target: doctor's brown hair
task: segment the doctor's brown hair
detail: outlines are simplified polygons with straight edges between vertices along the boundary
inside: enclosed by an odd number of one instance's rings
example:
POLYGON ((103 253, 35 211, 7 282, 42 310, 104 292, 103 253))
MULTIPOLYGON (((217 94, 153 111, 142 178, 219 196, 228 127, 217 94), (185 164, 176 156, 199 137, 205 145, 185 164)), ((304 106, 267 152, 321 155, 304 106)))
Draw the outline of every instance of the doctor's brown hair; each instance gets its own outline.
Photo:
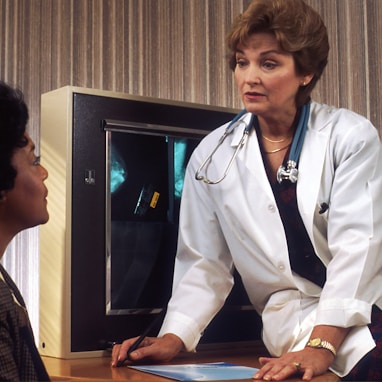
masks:
POLYGON ((324 71, 328 61, 329 45, 326 26, 319 14, 302 0, 254 0, 245 11, 236 18, 227 37, 227 44, 230 51, 229 58, 230 69, 235 70, 236 64, 236 53, 239 46, 245 47, 250 36, 255 33, 269 33, 275 36, 282 50, 293 55, 297 74, 305 75, 314 74, 314 76, 308 85, 300 87, 296 97, 296 105, 300 106, 309 101, 311 92, 324 71))

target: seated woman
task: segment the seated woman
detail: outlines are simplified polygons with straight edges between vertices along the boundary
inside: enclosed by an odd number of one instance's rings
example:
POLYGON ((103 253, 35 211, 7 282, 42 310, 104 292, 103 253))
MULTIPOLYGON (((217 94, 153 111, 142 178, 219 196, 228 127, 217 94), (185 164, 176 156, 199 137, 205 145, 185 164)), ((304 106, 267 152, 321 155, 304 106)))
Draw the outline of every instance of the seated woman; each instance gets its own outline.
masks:
MULTIPOLYGON (((47 189, 44 182, 48 175, 47 170, 40 165, 39 159, 34 152, 35 146, 31 139, 26 131, 26 126, 28 119, 28 111, 21 92, 13 89, 5 83, 0 82, 0 258, 2 257, 8 245, 15 235, 25 229, 47 222, 49 217, 47 209, 47 189)), ((17 287, 0 263, 0 380, 13 382, 22 381, 46 381, 50 380, 36 347, 25 304, 17 287)))

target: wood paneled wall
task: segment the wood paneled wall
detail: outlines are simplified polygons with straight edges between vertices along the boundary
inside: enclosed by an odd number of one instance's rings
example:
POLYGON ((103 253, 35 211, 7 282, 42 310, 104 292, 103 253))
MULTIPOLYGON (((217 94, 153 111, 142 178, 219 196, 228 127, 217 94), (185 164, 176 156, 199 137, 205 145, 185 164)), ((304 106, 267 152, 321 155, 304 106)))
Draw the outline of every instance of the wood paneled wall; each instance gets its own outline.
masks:
MULTIPOLYGON (((40 94, 65 85, 71 85, 117 91, 146 96, 240 108, 241 104, 226 59, 225 35, 234 17, 249 4, 251 0, 0 0, 0 78, 22 89, 29 105, 31 116, 30 128, 34 137, 38 139, 40 94)), ((329 65, 314 94, 318 101, 349 108, 366 116, 380 129, 382 119, 379 106, 381 97, 382 73, 381 69, 382 49, 378 40, 382 34, 382 0, 306 0, 323 15, 329 31, 331 48, 329 65)))

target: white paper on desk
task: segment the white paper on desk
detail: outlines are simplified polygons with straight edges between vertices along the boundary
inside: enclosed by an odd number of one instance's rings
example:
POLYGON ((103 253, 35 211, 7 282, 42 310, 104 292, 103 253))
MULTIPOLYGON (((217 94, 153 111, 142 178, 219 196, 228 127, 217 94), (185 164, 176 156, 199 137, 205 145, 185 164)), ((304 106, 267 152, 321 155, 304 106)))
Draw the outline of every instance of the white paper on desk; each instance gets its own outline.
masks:
POLYGON ((253 376, 259 369, 222 362, 218 362, 216 363, 186 364, 176 365, 158 365, 136 366, 128 366, 131 368, 164 377, 180 381, 215 381, 247 379, 252 379, 253 376))

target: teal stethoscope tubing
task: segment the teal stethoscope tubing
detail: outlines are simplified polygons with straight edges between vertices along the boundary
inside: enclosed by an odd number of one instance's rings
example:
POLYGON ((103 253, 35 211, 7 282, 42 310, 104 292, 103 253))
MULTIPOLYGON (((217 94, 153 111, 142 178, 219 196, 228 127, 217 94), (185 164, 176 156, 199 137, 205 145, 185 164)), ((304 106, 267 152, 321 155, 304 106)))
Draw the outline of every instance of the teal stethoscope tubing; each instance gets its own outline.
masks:
MULTIPOLYGON (((211 185, 220 183, 227 175, 239 151, 245 144, 251 130, 256 122, 258 126, 258 120, 256 116, 252 115, 249 123, 247 125, 241 118, 248 112, 244 109, 236 115, 226 128, 224 133, 220 138, 216 146, 211 153, 202 163, 195 173, 195 179, 211 185), (243 133, 242 137, 231 158, 222 176, 216 180, 211 180, 207 177, 206 172, 208 166, 211 161, 213 156, 217 150, 222 144, 226 137, 232 133, 239 125, 244 125, 243 133), (205 175, 201 175, 203 168, 205 171, 205 175)), ((286 169, 282 164, 277 173, 277 179, 280 184, 284 180, 288 180, 293 183, 297 182, 298 176, 298 171, 297 166, 305 137, 310 113, 310 102, 302 106, 300 119, 293 139, 286 169)))

